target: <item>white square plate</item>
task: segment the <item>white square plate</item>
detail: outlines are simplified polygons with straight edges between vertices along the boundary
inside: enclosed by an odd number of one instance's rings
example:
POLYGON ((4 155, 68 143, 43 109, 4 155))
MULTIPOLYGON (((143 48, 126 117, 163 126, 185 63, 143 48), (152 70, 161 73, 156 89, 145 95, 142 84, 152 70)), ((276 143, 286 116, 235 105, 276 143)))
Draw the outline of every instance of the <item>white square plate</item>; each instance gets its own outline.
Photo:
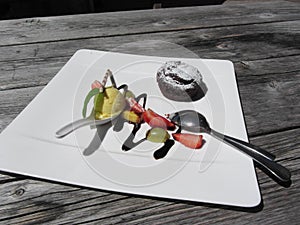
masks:
MULTIPOLYGON (((261 198, 252 159, 232 148, 204 134, 205 144, 201 149, 197 150, 188 149, 179 143, 175 144, 165 158, 158 160, 153 159, 153 153, 161 144, 146 142, 127 152, 121 150, 122 144, 132 129, 130 124, 126 124, 121 132, 115 132, 109 129, 100 147, 94 151, 86 152, 88 147, 97 130, 87 127, 82 128, 62 139, 57 139, 54 134, 58 129, 69 122, 80 118, 84 99, 90 88, 90 84, 96 79, 100 80, 107 69, 112 69, 118 85, 126 83, 133 92, 137 95, 144 93, 148 95, 147 106, 161 115, 183 109, 194 109, 205 115, 212 128, 229 135, 247 141, 247 136, 232 62, 223 60, 179 59, 198 68, 202 75, 208 90, 204 98, 194 102, 177 102, 166 99, 160 92, 155 79, 157 69, 165 62, 175 58, 170 58, 110 53, 88 50, 79 50, 49 83, 6 129, 0 134, 0 170, 17 173, 62 182, 107 190, 150 196, 246 207, 253 207, 261 203, 261 198)), ((143 138, 148 128, 145 123, 136 138, 143 138)))

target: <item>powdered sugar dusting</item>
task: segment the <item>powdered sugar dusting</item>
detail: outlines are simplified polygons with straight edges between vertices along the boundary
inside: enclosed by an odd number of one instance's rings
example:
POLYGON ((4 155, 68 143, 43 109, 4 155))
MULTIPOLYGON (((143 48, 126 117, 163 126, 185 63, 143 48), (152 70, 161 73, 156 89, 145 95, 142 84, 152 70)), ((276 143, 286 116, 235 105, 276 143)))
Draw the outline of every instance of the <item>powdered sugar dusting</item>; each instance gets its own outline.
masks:
POLYGON ((159 76, 158 79, 159 80, 165 81, 181 89, 183 85, 186 88, 192 87, 194 80, 199 86, 202 81, 202 76, 197 68, 195 67, 180 61, 168 61, 158 69, 158 74, 164 74, 164 76, 159 76), (179 79, 174 79, 175 75, 179 79), (185 83, 184 85, 182 84, 185 83))
POLYGON ((156 78, 161 92, 165 97, 171 100, 183 102, 187 102, 196 101, 204 97, 205 93, 205 89, 201 89, 206 87, 202 80, 202 76, 197 68, 193 66, 180 61, 169 61, 165 63, 158 69, 156 78))

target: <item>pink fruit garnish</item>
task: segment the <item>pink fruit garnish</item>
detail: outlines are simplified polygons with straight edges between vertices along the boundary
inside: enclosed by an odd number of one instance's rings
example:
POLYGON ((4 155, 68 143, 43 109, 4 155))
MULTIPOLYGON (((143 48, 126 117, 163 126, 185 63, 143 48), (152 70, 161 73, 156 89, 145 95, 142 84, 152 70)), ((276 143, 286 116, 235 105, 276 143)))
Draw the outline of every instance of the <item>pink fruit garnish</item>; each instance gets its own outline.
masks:
POLYGON ((98 88, 98 89, 103 88, 103 85, 97 80, 96 80, 91 84, 91 88, 93 89, 98 88))

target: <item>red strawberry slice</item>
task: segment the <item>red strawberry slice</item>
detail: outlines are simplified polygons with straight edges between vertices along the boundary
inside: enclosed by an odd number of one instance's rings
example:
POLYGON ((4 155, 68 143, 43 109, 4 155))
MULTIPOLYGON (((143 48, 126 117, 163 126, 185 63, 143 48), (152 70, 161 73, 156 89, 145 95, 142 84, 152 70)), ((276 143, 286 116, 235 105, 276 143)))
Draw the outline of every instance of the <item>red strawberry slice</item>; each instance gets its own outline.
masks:
POLYGON ((198 149, 202 147, 203 141, 203 136, 201 135, 192 134, 184 133, 174 133, 172 135, 175 140, 179 142, 185 146, 189 148, 196 149, 198 149))
POLYGON ((93 89, 97 88, 99 89, 104 86, 97 80, 96 80, 91 84, 91 88, 93 89))
POLYGON ((127 99, 128 105, 129 103, 130 110, 136 112, 134 113, 140 114, 144 112, 146 110, 133 98, 131 97, 127 99))
POLYGON ((176 128, 174 124, 165 118, 156 113, 150 109, 148 109, 144 112, 143 113, 143 117, 144 121, 150 125, 152 128, 157 127, 170 130, 174 130, 176 128))

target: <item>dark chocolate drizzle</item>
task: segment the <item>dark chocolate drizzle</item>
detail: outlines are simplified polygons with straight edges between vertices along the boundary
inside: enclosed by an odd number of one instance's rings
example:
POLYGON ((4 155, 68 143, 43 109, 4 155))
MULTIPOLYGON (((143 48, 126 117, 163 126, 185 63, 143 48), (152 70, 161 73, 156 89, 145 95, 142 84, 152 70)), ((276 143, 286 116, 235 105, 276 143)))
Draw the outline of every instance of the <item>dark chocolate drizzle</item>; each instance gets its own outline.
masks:
POLYGON ((160 148, 154 152, 153 157, 157 160, 165 157, 171 148, 175 143, 175 141, 171 139, 168 139, 161 148, 160 148))
POLYGON ((128 151, 140 144, 146 140, 146 138, 144 138, 136 142, 133 141, 138 130, 139 130, 141 126, 140 122, 139 124, 134 124, 134 125, 133 129, 131 133, 125 141, 123 145, 122 146, 122 150, 124 151, 128 151))

